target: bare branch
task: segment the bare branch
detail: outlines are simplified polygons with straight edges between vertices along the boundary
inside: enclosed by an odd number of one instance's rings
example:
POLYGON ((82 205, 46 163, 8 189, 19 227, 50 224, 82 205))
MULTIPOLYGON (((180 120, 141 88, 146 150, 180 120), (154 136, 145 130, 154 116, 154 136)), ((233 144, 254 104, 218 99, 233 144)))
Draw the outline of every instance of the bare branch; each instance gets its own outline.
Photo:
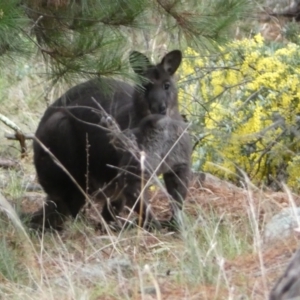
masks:
POLYGON ((27 156, 27 149, 25 141, 25 137, 21 129, 12 121, 5 116, 1 114, 0 115, 0 121, 1 121, 6 125, 15 131, 15 139, 19 141, 21 148, 21 158, 23 158, 27 156))

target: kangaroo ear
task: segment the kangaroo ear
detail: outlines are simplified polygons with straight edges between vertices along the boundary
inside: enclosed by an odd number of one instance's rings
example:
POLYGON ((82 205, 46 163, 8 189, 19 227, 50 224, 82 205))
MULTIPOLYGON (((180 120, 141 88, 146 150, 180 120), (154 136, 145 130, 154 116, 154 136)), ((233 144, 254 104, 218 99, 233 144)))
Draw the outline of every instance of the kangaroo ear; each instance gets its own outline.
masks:
POLYGON ((137 51, 133 51, 130 53, 129 60, 130 64, 135 73, 140 74, 138 75, 143 75, 147 69, 151 64, 148 58, 143 54, 137 51))
POLYGON ((179 66, 182 60, 182 54, 180 50, 173 50, 164 56, 161 62, 161 64, 165 70, 165 71, 171 75, 172 75, 175 73, 179 66))

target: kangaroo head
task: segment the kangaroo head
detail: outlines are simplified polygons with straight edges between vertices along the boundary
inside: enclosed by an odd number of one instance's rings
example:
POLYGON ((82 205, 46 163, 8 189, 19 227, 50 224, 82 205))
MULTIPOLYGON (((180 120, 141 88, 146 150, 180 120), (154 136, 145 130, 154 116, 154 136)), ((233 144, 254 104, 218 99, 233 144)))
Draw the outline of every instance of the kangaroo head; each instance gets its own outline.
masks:
POLYGON ((181 63, 182 57, 181 51, 177 50, 173 50, 165 55, 162 59, 161 62, 155 65, 151 64, 148 58, 144 55, 134 50, 130 55, 130 63, 134 71, 138 74, 141 81, 140 85, 137 86, 136 91, 137 95, 135 100, 139 110, 140 109, 148 114, 155 114, 168 115, 173 110, 178 110, 177 91, 173 76, 181 63))

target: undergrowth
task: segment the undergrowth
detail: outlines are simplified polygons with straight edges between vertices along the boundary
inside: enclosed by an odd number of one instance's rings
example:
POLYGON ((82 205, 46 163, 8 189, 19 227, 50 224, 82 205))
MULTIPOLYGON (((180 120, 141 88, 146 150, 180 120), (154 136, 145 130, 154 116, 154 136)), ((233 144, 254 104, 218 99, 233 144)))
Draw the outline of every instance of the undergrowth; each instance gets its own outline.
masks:
MULTIPOLYGON (((7 141, 1 134, 0 139, 0 156, 11 157, 19 161, 17 170, 0 170, 1 185, 0 190, 0 205, 3 209, 0 216, 0 293, 4 299, 137 299, 237 299, 265 299, 270 287, 263 264, 262 223, 260 216, 261 208, 272 207, 271 201, 266 203, 264 195, 257 197, 252 190, 259 190, 250 186, 246 188, 234 190, 235 197, 227 197, 228 189, 221 187, 219 194, 209 186, 192 186, 184 210, 180 216, 180 228, 178 232, 160 231, 149 232, 136 228, 115 232, 99 231, 89 219, 81 216, 73 220, 68 220, 63 231, 38 234, 27 229, 11 211, 20 211, 25 207, 34 211, 42 202, 45 196, 42 191, 28 191, 28 183, 35 182, 35 172, 33 168, 31 142, 28 143, 28 157, 20 162, 20 151, 17 142, 7 141), (245 257, 246 272, 241 273, 234 269, 234 263, 240 261, 241 257, 245 257), (252 262, 253 270, 247 265, 247 258, 255 257, 252 262), (256 283, 260 280, 264 284, 258 293, 256 283), (243 200, 238 211, 234 203, 239 199, 243 200)), ((25 132, 34 132, 40 118, 48 103, 52 101, 68 87, 59 87, 53 92, 46 94, 42 84, 42 76, 20 77, 9 90, 5 90, 0 99, 1 113, 9 115, 25 132)), ((4 76, 0 81, 0 86, 8 86, 4 76)), ((9 132, 1 123, 0 131, 9 132)))

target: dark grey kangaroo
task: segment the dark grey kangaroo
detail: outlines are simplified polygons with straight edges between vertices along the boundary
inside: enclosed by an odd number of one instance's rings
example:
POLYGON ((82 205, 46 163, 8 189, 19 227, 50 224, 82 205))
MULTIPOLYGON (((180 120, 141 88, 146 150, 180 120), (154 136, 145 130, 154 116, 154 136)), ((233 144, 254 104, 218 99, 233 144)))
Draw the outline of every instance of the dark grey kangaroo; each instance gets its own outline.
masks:
MULTIPOLYGON (((144 118, 141 122, 138 127, 131 130, 131 134, 133 134, 137 147, 133 150, 124 152, 119 165, 120 169, 119 174, 119 187, 122 187, 122 197, 118 199, 118 212, 122 209, 125 203, 130 207, 136 204, 139 208, 140 203, 135 203, 137 196, 141 191, 141 181, 140 177, 143 171, 144 184, 155 175, 163 174, 167 189, 169 193, 176 202, 171 205, 173 212, 173 216, 170 224, 174 220, 176 223, 176 211, 182 208, 182 204, 183 200, 186 195, 190 176, 190 160, 192 151, 189 134, 187 132, 188 124, 181 121, 170 118, 170 117, 157 114, 153 114, 144 118), (142 150, 144 153, 144 166, 142 171, 140 155, 142 150)), ((143 198, 145 209, 148 210, 148 215, 143 211, 142 219, 145 220, 147 216, 150 222, 154 221, 154 225, 157 226, 157 222, 152 212, 148 207, 147 193, 143 193, 143 198)), ((109 212, 103 211, 104 214, 109 212)))
MULTIPOLYGON (((144 118, 152 114, 158 114, 180 122, 183 121, 178 111, 177 91, 172 77, 181 63, 181 53, 178 49, 166 54, 159 64, 153 66, 143 54, 134 51, 130 56, 130 62, 135 72, 142 78, 141 83, 135 87, 120 81, 102 78, 91 80, 73 87, 51 105, 46 111, 40 122, 36 134, 37 139, 34 143, 34 161, 39 181, 47 195, 46 205, 31 216, 31 226, 40 227, 45 220, 45 227, 60 229, 63 223, 64 217, 70 214, 75 217, 85 202, 85 196, 66 173, 41 146, 40 142, 45 145, 71 175, 82 189, 92 194, 112 182, 121 184, 123 179, 118 179, 118 168, 124 161, 128 162, 127 155, 111 143, 111 136, 108 131, 100 126, 103 115, 99 109, 99 104, 104 111, 115 119, 121 130, 137 128, 144 118)), ((173 165, 171 169, 164 168, 164 178, 167 190, 175 200, 180 201, 185 198, 188 181, 189 161, 184 164, 173 165)), ((140 189, 132 189, 126 194, 124 189, 125 202, 132 205, 137 196, 140 189)), ((110 221, 113 217, 108 201, 104 206, 102 214, 105 220, 110 221)), ((123 206, 124 200, 116 200, 113 205, 116 213, 120 212, 123 206)), ((190 149, 188 141, 185 152, 189 153, 190 149)), ((139 212, 139 203, 135 207, 135 211, 139 212)), ((146 216, 146 207, 142 215, 146 216)), ((140 129, 135 134, 139 136, 140 129)), ((135 181, 134 186, 138 185, 135 181)))

